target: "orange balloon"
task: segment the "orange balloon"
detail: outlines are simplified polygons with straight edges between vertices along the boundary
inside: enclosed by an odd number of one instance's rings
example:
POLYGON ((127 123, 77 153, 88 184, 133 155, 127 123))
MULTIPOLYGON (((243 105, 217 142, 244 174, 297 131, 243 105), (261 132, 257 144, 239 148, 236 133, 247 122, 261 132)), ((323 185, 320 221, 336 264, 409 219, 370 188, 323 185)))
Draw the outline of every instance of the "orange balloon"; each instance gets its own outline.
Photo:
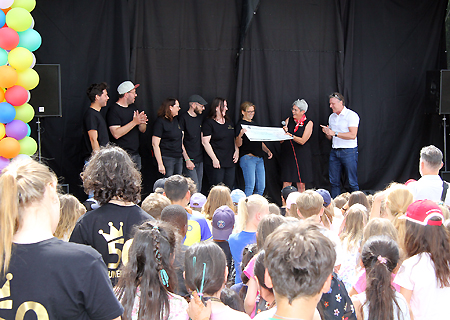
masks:
POLYGON ((9 8, 4 9, 0 9, 5 13, 5 15, 12 9, 10 6, 9 8))
POLYGON ((15 139, 10 137, 6 137, 1 140, 0 141, 0 156, 10 159, 15 157, 19 154, 20 150, 20 146, 19 142, 15 139))
POLYGON ((5 93, 3 88, 0 88, 0 102, 3 102, 4 100, 4 95, 5 93))
POLYGON ((16 70, 12 67, 7 65, 3 65, 5 66, 0 66, 0 87, 4 88, 8 88, 13 86, 17 83, 18 77, 16 70))

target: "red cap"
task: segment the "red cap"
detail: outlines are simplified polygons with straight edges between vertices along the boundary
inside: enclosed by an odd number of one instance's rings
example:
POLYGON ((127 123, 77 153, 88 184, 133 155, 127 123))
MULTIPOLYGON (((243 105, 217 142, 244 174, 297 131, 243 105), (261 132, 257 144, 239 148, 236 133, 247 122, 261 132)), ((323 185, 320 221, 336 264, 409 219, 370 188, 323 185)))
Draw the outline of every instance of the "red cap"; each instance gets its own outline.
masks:
POLYGON ((435 226, 440 226, 443 224, 444 218, 441 210, 439 206, 434 202, 430 200, 417 200, 407 207, 407 211, 405 215, 400 217, 400 219, 406 219, 412 222, 414 222, 424 226, 428 225, 435 226), (438 217, 442 220, 437 221, 429 220, 434 217, 438 217))

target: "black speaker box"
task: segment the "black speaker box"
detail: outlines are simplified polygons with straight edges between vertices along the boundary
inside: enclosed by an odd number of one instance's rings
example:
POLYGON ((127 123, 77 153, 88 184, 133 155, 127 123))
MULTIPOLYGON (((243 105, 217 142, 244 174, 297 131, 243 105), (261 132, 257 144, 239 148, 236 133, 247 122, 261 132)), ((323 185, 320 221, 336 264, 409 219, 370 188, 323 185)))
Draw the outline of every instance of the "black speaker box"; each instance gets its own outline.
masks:
POLYGON ((34 69, 39 75, 40 80, 38 85, 35 89, 31 90, 31 98, 29 103, 32 105, 35 111, 35 116, 38 117, 62 116, 61 101, 61 89, 60 64, 35 64, 34 69))
POLYGON ((450 171, 441 171, 440 174, 442 179, 448 182, 450 181, 450 171))
POLYGON ((440 97, 439 110, 439 114, 450 114, 450 70, 441 70, 440 75, 440 97))

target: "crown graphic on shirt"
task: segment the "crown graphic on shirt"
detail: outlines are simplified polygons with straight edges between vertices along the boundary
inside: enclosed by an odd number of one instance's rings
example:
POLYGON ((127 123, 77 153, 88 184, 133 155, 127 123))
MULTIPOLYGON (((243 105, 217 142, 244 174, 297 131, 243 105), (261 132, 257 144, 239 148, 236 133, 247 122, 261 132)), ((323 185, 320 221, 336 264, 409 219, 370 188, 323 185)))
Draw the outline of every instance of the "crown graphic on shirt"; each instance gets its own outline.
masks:
MULTIPOLYGON (((9 272, 6 276, 6 281, 2 288, 0 290, 0 299, 4 299, 5 298, 10 297, 10 282, 14 276, 10 273, 9 272)), ((12 300, 3 300, 5 301, 0 301, 0 309, 12 309, 12 300)))
POLYGON ((118 238, 124 237, 123 236, 123 222, 120 222, 120 228, 118 229, 115 228, 113 222, 109 222, 108 224, 110 227, 110 232, 109 234, 104 232, 101 228, 98 232, 98 233, 102 235, 108 243, 118 238))

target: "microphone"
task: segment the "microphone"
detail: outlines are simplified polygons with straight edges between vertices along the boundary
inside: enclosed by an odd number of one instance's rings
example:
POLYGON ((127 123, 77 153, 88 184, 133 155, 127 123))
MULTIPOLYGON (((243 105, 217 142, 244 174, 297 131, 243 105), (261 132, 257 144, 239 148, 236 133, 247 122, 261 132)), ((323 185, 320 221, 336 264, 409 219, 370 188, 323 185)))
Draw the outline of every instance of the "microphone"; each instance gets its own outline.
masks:
POLYGON ((286 122, 284 120, 282 121, 281 122, 282 126, 286 126, 286 122))

